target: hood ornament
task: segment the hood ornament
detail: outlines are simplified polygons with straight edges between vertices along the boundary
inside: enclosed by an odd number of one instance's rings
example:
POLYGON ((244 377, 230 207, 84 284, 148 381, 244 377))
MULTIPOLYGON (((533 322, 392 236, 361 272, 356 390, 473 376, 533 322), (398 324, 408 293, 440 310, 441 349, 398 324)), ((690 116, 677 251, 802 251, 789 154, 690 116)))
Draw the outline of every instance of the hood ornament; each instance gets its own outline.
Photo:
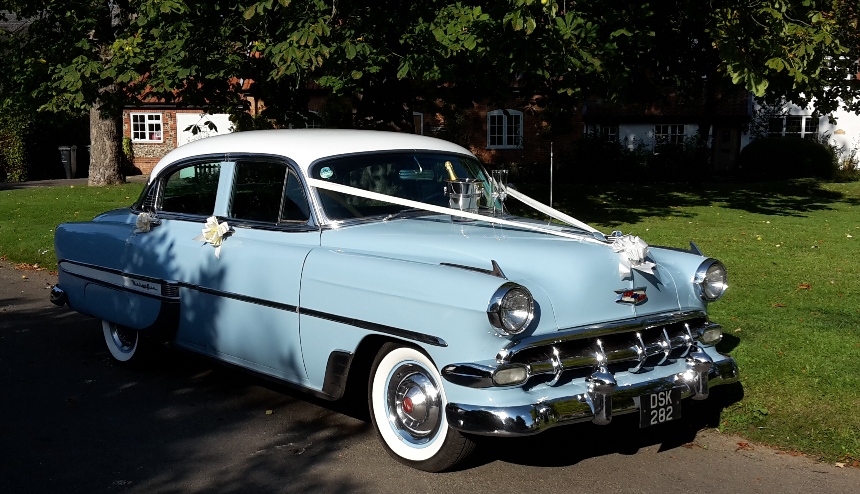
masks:
POLYGON ((639 288, 616 290, 614 291, 617 295, 616 303, 629 304, 636 306, 640 305, 646 302, 648 299, 646 292, 646 287, 639 287, 639 288))

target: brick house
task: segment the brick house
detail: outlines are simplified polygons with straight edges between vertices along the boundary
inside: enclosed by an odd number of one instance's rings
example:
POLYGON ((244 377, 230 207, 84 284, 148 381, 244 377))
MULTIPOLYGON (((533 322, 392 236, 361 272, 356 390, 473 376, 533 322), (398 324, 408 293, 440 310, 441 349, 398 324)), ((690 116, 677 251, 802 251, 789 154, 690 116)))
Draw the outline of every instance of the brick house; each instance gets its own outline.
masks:
POLYGON ((123 138, 130 140, 132 153, 132 166, 141 174, 148 175, 159 160, 169 152, 182 144, 205 137, 232 132, 233 127, 228 114, 208 114, 199 109, 178 108, 173 105, 150 104, 123 110, 123 138), (197 126, 198 133, 187 129, 191 126, 197 126), (211 121, 212 126, 206 124, 211 121))

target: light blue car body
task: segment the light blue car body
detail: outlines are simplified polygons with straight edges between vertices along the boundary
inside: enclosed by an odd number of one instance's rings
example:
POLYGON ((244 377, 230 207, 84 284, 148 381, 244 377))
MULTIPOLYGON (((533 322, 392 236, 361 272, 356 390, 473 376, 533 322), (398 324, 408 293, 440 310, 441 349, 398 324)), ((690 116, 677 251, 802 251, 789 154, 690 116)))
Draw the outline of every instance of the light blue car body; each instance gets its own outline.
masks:
MULTIPOLYGON (((707 320, 707 306, 693 278, 707 258, 695 251, 650 247, 653 275, 633 269, 627 277, 620 273, 618 252, 584 231, 581 240, 513 226, 461 219, 436 212, 342 222, 327 219, 317 190, 306 185, 314 163, 326 157, 379 150, 420 149, 468 155, 467 150, 429 138, 382 133, 277 131, 209 138, 181 147, 163 159, 136 206, 106 212, 89 222, 61 224, 54 239, 59 263, 58 290, 72 309, 142 332, 160 335, 177 346, 284 381, 333 399, 343 395, 352 360, 365 346, 375 349, 383 341, 396 341, 415 346, 428 355, 444 378, 449 425, 466 433, 505 435, 530 434, 557 424, 587 420, 607 423, 613 414, 637 411, 641 394, 681 386, 683 397, 706 398, 708 387, 738 380, 735 362, 701 340, 702 331, 719 327, 707 320), (586 355, 582 369, 558 380, 564 371, 545 370, 555 362, 564 366, 576 359, 529 357, 529 382, 518 385, 492 385, 493 370, 517 361, 517 355, 568 345, 593 348, 598 339, 652 332, 661 343, 660 326, 673 327, 688 347, 671 349, 671 357, 631 371, 636 361, 611 369, 615 388, 607 394, 595 388, 594 369, 601 367, 600 356, 586 355), (236 172, 233 163, 243 157, 282 162, 294 171, 308 198, 310 217, 305 223, 265 224, 232 218, 230 200, 236 172), (201 157, 221 163, 215 205, 209 214, 179 215, 159 210, 157 191, 162 179, 178 166, 201 157), (502 336, 487 318, 491 297, 507 282, 527 288, 534 298, 535 317, 521 334, 502 336), (197 239, 210 215, 232 226, 216 258, 214 246, 197 239), (619 303, 618 292, 644 288, 645 303, 619 303), (158 218, 149 231, 135 232, 141 212, 150 211, 158 218), (707 370, 694 375, 690 354, 706 355, 707 370)), ((569 233, 576 230, 518 218, 522 222, 569 233)))

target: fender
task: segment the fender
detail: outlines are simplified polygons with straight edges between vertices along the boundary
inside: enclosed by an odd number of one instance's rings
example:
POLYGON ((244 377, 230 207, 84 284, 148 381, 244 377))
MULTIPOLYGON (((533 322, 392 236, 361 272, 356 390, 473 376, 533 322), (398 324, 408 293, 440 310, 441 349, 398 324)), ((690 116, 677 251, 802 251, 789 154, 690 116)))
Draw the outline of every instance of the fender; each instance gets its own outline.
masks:
MULTIPOLYGON (((321 389, 324 379, 326 362, 334 351, 353 353, 362 339, 370 334, 382 334, 420 346, 442 367, 448 362, 473 360, 479 356, 493 355, 509 341, 499 337, 490 323, 486 311, 492 296, 500 286, 509 281, 489 271, 470 270, 443 264, 433 264, 331 249, 315 249, 307 256, 302 276, 300 317, 303 357, 312 387, 321 389), (447 341, 468 342, 449 348, 447 341)), ((538 325, 540 300, 536 300, 536 315, 533 325, 538 325)))

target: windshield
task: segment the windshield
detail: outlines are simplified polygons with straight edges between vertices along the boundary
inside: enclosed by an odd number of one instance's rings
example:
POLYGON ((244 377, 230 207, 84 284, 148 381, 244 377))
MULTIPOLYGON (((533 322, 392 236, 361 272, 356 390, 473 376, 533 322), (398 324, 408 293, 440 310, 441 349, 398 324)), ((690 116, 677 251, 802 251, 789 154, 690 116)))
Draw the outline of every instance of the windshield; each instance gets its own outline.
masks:
MULTIPOLYGON (((427 152, 386 152, 347 156, 330 159, 315 164, 311 171, 312 178, 404 199, 445 207, 449 206, 449 198, 445 193, 445 187, 450 178, 449 168, 457 178, 476 182, 479 195, 475 201, 478 208, 493 207, 492 191, 483 168, 476 158, 463 155, 427 152)), ((330 219, 341 220, 371 216, 395 214, 409 208, 391 203, 318 188, 323 208, 330 219)), ((501 210, 501 204, 497 202, 495 206, 501 210)))

